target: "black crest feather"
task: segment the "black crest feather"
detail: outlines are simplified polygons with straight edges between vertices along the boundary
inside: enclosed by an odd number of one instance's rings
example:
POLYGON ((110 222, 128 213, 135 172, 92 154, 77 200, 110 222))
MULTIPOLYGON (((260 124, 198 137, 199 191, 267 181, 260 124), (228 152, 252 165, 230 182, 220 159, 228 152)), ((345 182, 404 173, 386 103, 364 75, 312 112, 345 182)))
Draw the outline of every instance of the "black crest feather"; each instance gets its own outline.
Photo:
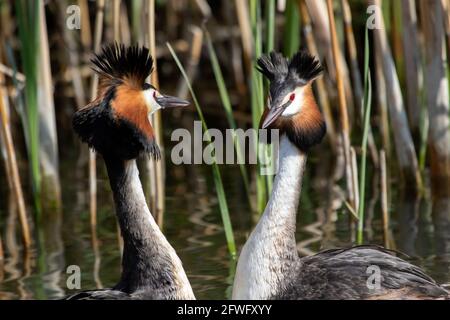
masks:
MULTIPOLYGON (((291 59, 286 58, 280 53, 272 52, 268 55, 262 55, 257 62, 257 70, 270 80, 269 95, 271 107, 277 107, 282 105, 283 99, 297 87, 302 86, 306 86, 318 77, 322 73, 323 69, 319 61, 305 50, 302 50, 293 55, 291 59)), ((319 143, 323 138, 326 132, 326 126, 322 116, 313 98, 302 107, 307 107, 310 111, 302 110, 296 117, 292 116, 280 116, 268 129, 280 129, 282 134, 286 134, 291 142, 304 152, 307 152, 310 148, 319 143)), ((266 112, 262 117, 261 121, 265 120, 266 112)))
POLYGON ((283 82, 287 80, 295 81, 297 85, 303 85, 315 79, 322 73, 323 69, 319 61, 305 50, 301 50, 294 55, 291 59, 286 58, 280 53, 272 52, 268 55, 262 55, 257 61, 257 69, 272 82, 283 82))
POLYGON ((147 47, 133 46, 126 47, 122 44, 114 43, 103 47, 100 53, 95 55, 91 61, 94 65, 93 69, 101 76, 108 78, 116 78, 120 79, 131 78, 135 79, 142 84, 144 83, 146 78, 150 75, 153 69, 153 60, 147 47))
POLYGON ((257 70, 263 74, 271 81, 281 78, 285 78, 288 73, 288 60, 280 53, 272 52, 268 55, 262 55, 257 61, 257 70))
POLYGON ((294 55, 290 61, 289 66, 289 73, 295 73, 303 80, 307 82, 311 81, 315 79, 322 73, 323 69, 320 63, 314 56, 310 55, 307 51, 301 50, 294 55))

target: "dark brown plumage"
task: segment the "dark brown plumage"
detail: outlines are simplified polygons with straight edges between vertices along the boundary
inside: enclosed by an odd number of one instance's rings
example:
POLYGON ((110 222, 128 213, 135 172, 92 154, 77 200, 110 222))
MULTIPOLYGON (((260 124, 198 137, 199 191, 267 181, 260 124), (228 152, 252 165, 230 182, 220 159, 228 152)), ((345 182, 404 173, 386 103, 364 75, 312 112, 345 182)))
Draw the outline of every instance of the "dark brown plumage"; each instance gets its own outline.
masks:
POLYGON ((349 248, 324 250, 315 255, 298 259, 292 265, 290 269, 293 281, 287 284, 284 288, 280 288, 278 295, 272 298, 277 299, 327 300, 356 299, 450 299, 449 293, 419 268, 396 256, 396 252, 372 245, 363 245, 349 248), (381 277, 378 287, 367 284, 372 273, 367 271, 370 266, 379 268, 381 277))

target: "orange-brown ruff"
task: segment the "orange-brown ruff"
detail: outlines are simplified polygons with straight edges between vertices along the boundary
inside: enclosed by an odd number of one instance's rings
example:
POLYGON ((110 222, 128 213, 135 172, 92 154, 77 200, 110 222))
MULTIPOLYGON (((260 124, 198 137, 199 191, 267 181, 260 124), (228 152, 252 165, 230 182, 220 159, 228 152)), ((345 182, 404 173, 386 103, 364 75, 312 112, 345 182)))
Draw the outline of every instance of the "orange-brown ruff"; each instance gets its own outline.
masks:
POLYGON ((137 90, 134 86, 130 86, 128 82, 124 82, 124 84, 120 85, 116 88, 116 98, 111 102, 111 106, 115 113, 116 117, 130 121, 132 123, 140 130, 144 133, 149 140, 154 140, 154 134, 153 129, 148 118, 148 110, 141 89, 137 90))
MULTIPOLYGON (((320 142, 326 131, 326 128, 323 116, 315 100, 312 89, 311 84, 307 84, 304 88, 303 104, 299 113, 289 117, 278 117, 275 122, 271 124, 268 128, 269 129, 275 128, 280 130, 280 134, 285 133, 293 143, 297 145, 301 151, 307 151, 313 146, 320 142)), ((261 128, 263 123, 267 116, 269 109, 265 107, 259 126, 261 128)))

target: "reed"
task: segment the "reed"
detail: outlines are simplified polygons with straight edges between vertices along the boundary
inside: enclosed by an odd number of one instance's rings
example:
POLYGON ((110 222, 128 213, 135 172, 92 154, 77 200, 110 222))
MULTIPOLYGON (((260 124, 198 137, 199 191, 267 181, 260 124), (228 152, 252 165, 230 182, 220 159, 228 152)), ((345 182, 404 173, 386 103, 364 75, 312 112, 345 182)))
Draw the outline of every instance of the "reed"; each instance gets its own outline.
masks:
POLYGON ((396 69, 403 84, 404 64, 404 60, 402 39, 402 16, 401 12, 403 4, 401 1, 390 1, 385 3, 384 7, 386 7, 390 12, 390 29, 389 36, 393 55, 396 66, 396 69))
MULTIPOLYGON (((13 191, 12 173, 9 161, 8 160, 8 154, 6 141, 2 130, 0 130, 0 150, 1 156, 4 161, 5 167, 5 173, 9 189, 13 191)), ((2 99, 3 105, 7 118, 8 126, 10 121, 10 107, 8 98, 5 93, 5 88, 4 84, 5 82, 5 78, 4 74, 0 70, 0 99, 2 99)), ((0 54, 0 64, 2 59, 1 52, 0 54)), ((1 10, 1 5, 0 8, 1 10)))
MULTIPOLYGON (((120 15, 121 0, 114 0, 112 8, 113 24, 113 35, 115 43, 121 43, 121 31, 123 27, 121 24, 120 15)), ((119 250, 122 257, 124 245, 122 235, 120 229, 119 223, 120 222, 116 221, 116 234, 119 250)), ((95 252, 99 249, 95 247, 99 245, 95 243, 96 239, 93 238, 92 240, 94 252, 95 255, 100 254, 95 252)), ((94 264, 94 271, 97 264, 96 261, 94 264)), ((100 280, 95 282, 102 284, 100 280)), ((96 259, 97 261, 97 255, 96 259)), ((95 276, 95 270, 94 273, 95 276)), ((96 237, 96 233, 95 236, 96 237)))
POLYGON ((97 289, 102 289, 103 287, 102 280, 101 282, 100 275, 101 258, 100 251, 100 244, 98 240, 96 229, 92 229, 91 232, 92 239, 91 240, 93 253, 94 255, 93 277, 97 289))
MULTIPOLYGON (((150 180, 151 186, 150 190, 152 199, 151 200, 151 205, 155 216, 159 226, 162 228, 165 199, 165 189, 164 182, 165 170, 164 161, 156 161, 150 160, 150 174, 151 178, 150 180)), ((150 0, 146 3, 147 17, 147 43, 149 46, 151 55, 156 58, 154 60, 153 71, 150 77, 151 83, 157 88, 159 88, 158 71, 156 56, 155 14, 155 0, 150 0)), ((158 112, 151 115, 151 120, 155 133, 155 139, 162 153, 164 160, 164 145, 162 137, 162 122, 161 113, 158 112)))
MULTIPOLYGON (((341 50, 337 50, 337 57, 334 56, 332 34, 330 28, 330 20, 326 0, 305 0, 312 23, 314 36, 321 56, 323 57, 326 64, 329 78, 333 80, 326 83, 329 84, 327 88, 330 93, 337 96, 339 94, 336 92, 337 86, 335 79, 337 78, 336 71, 337 61, 339 61, 340 75, 346 85, 351 83, 349 68, 345 59, 344 55, 341 50)), ((344 88, 346 100, 348 118, 351 124, 354 106, 352 87, 347 85, 344 88)), ((348 130, 351 130, 350 125, 348 130)))
MULTIPOLYGON (((76 41, 75 34, 67 28, 63 28, 63 33, 64 41, 68 48, 67 57, 70 70, 70 76, 74 92, 75 101, 77 106, 83 106, 87 104, 86 94, 83 82, 83 78, 80 71, 80 66, 81 62, 78 45, 76 41)), ((65 17, 65 11, 68 5, 68 2, 58 2, 59 6, 59 14, 61 17, 65 17)), ((80 5, 80 9, 82 16, 83 14, 82 7, 80 5)), ((63 19, 60 23, 64 23, 63 19)))
POLYGON ((10 171, 13 190, 18 209, 19 217, 22 229, 22 238, 25 249, 28 250, 31 246, 31 242, 32 240, 30 230, 23 193, 21 185, 14 144, 10 129, 10 123, 7 111, 4 102, 6 96, 4 92, 3 86, 0 86, 0 111, 1 123, 0 127, 5 144, 7 155, 8 167, 10 171))
MULTIPOLYGON (((355 100, 355 106, 361 122, 362 124, 364 121, 363 103, 364 95, 362 86, 361 75, 358 64, 358 57, 355 38, 353 30, 351 10, 347 0, 342 0, 341 2, 343 14, 345 37, 350 63, 349 62, 353 89, 355 100)), ((378 154, 371 128, 369 128, 368 137, 368 146, 372 160, 375 166, 378 166, 379 161, 378 154)))
MULTIPOLYGON (((89 154, 89 194, 90 202, 89 200, 90 208, 90 222, 92 233, 92 238, 96 237, 97 213, 97 192, 96 169, 96 156, 94 151, 90 149, 89 154)), ((102 36, 103 30, 103 25, 105 4, 105 0, 97 0, 97 8, 95 22, 94 44, 93 45, 94 52, 99 52, 100 50, 102 36)), ((99 79, 97 74, 93 73, 90 96, 91 96, 91 101, 96 98, 99 79)))
MULTIPOLYGON (((426 164, 427 160, 428 138, 429 132, 429 120, 428 113, 426 109, 427 108, 422 108, 421 112, 420 121, 420 135, 419 158, 419 168, 422 173, 425 169, 426 164)), ((425 104, 426 96, 426 92, 424 92, 422 96, 422 104, 424 105, 425 104)))
POLYGON ((419 46, 419 36, 417 28, 417 18, 415 0, 402 0, 402 21, 403 27, 402 38, 404 50, 403 51, 405 66, 406 98, 408 117, 410 127, 415 141, 419 137, 421 117, 421 98, 422 78, 421 57, 420 50, 416 50, 419 46))
POLYGON ((119 26, 120 24, 119 34, 120 42, 124 44, 125 46, 129 46, 132 44, 131 37, 131 26, 128 14, 128 9, 127 5, 128 4, 123 1, 121 1, 119 7, 119 26))
POLYGON ((244 67, 249 75, 252 71, 252 63, 251 63, 253 55, 254 48, 252 46, 253 41, 252 40, 252 28, 250 23, 250 19, 248 3, 247 1, 235 0, 235 5, 239 27, 240 29, 241 41, 242 45, 244 62, 244 67))
POLYGON ((242 177, 244 183, 244 187, 251 206, 250 195, 250 190, 248 174, 247 170, 245 166, 245 156, 241 145, 239 140, 236 135, 237 124, 234 118, 232 108, 228 91, 223 76, 216 53, 211 40, 210 34, 205 30, 204 30, 206 42, 214 74, 218 88, 222 103, 227 119, 229 125, 233 131, 233 141, 242 177))
POLYGON ((391 146, 390 135, 390 131, 388 111, 386 91, 386 84, 382 64, 382 55, 380 45, 376 40, 374 46, 375 76, 376 82, 376 100, 379 111, 380 116, 380 120, 378 125, 381 137, 382 145, 385 152, 386 157, 390 159, 391 146))
POLYGON ((58 149, 53 94, 53 87, 50 63, 50 58, 44 5, 43 1, 28 1, 22 0, 15 3, 18 20, 22 62, 26 82, 25 89, 25 99, 26 103, 24 108, 18 108, 24 132, 28 154, 36 215, 39 220, 41 209, 41 204, 54 207, 60 207, 60 189, 58 167, 58 149))
MULTIPOLYGON (((254 131, 259 129, 259 124, 264 108, 264 89, 263 78, 261 74, 255 70, 256 58, 260 57, 263 53, 262 48, 261 11, 260 5, 259 1, 254 0, 250 0, 250 19, 252 31, 252 40, 254 53, 252 61, 252 70, 250 71, 251 110, 253 127, 254 131)), ((268 188, 266 177, 256 174, 256 208, 258 213, 262 213, 267 202, 268 188)), ((265 155, 264 151, 260 149, 265 147, 255 138, 256 144, 254 147, 256 151, 256 154, 260 154, 265 155)), ((260 163, 258 160, 257 170, 260 172, 260 163)))
MULTIPOLYGON (((232 226, 229 214, 229 211, 226 198, 226 194, 224 188, 220 172, 217 162, 214 155, 214 161, 212 165, 213 177, 220 208, 222 220, 223 225, 227 242, 228 248, 230 254, 233 259, 236 257, 236 248, 232 226)), ((191 95, 198 115, 202 123, 203 132, 208 133, 208 128, 206 122, 203 115, 202 108, 201 108, 191 84, 183 66, 177 56, 175 52, 169 43, 167 43, 168 48, 180 71, 183 77, 187 83, 189 91, 191 95)), ((208 143, 211 143, 211 138, 208 134, 206 137, 208 143)))
POLYGON ((40 142, 39 137, 39 120, 38 97, 38 55, 35 53, 39 52, 39 10, 40 0, 36 1, 28 0, 19 0, 15 2, 18 21, 19 37, 21 45, 21 55, 24 73, 26 77, 25 96, 26 106, 20 114, 26 142, 29 161, 32 185, 34 193, 34 202, 36 210, 39 214, 40 208, 40 198, 41 176, 39 157, 40 142))
MULTIPOLYGON (((195 80, 198 70, 201 55, 204 36, 203 31, 200 27, 192 26, 190 31, 192 35, 191 45, 189 58, 186 64, 186 73, 191 82, 191 83, 195 80)), ((185 81, 181 77, 177 86, 177 97, 185 97, 189 94, 187 86, 185 81)), ((176 110, 173 112, 177 115, 182 111, 176 110)))
POLYGON ((121 38, 120 27, 121 27, 120 22, 120 14, 121 0, 113 0, 113 15, 112 13, 113 19, 113 33, 114 41, 119 43, 121 42, 121 38))
POLYGON ((78 0, 78 4, 80 8, 81 16, 81 27, 83 31, 80 35, 82 45, 84 50, 92 50, 92 33, 90 19, 89 15, 88 0, 78 0))
MULTIPOLYGON (((266 36, 265 49, 265 53, 269 53, 275 50, 275 19, 276 15, 275 0, 266 1, 265 16, 266 14, 266 26, 265 30, 266 36)), ((272 150, 270 145, 265 145, 259 144, 260 151, 260 156, 267 165, 273 169, 274 164, 271 157, 271 152, 272 150)), ((273 175, 265 175, 265 180, 266 196, 271 192, 273 183, 273 175)), ((268 89, 269 83, 265 78, 264 83, 262 96, 263 102, 268 93, 268 89)), ((295 27, 293 21, 285 27, 290 29, 295 27)), ((297 24, 297 35, 299 27, 297 24)), ((294 12, 295 15, 295 9, 294 12)), ((264 104, 263 107, 264 110, 264 104)))
MULTIPOLYGON (((242 49, 240 45, 240 41, 235 37, 231 37, 229 40, 231 55, 231 63, 233 71, 233 76, 239 96, 244 100, 246 99, 247 95, 247 87, 242 60, 242 49)), ((235 26, 234 3, 231 1, 227 1, 223 3, 224 8, 223 9, 225 17, 226 28, 231 31, 236 28, 235 26)), ((236 106, 241 110, 245 109, 245 104, 243 103, 236 106)))
POLYGON ((45 10, 43 1, 39 1, 37 9, 39 13, 39 36, 38 68, 37 72, 38 78, 38 96, 39 134, 39 161, 42 179, 41 184, 41 193, 43 209, 59 209, 61 206, 61 190, 59 174, 58 141, 56 128, 55 109, 55 105, 53 95, 53 86, 52 73, 50 63, 50 56, 48 35, 45 10))
POLYGON ((0 282, 2 282, 4 277, 3 269, 4 265, 4 255, 3 244, 1 234, 0 232, 0 282))
POLYGON ((440 0, 421 1, 423 28, 425 38, 425 61, 426 93, 428 109, 428 113, 430 124, 429 129, 428 146, 430 151, 431 173, 431 181, 435 195, 445 196, 450 196, 450 120, 449 85, 445 63, 447 59, 445 47, 444 14, 442 8, 442 4, 440 0))
POLYGON ((447 55, 449 55, 450 53, 450 2, 447 0, 441 0, 444 17, 445 23, 445 29, 447 49, 447 55))
POLYGON ((358 210, 360 203, 359 183, 358 168, 358 164, 356 152, 355 148, 351 145, 350 150, 351 163, 352 177, 352 187, 355 192, 354 197, 354 217, 355 215, 357 221, 360 221, 360 217, 361 218, 358 214, 358 210))
POLYGON ((334 20, 333 4, 332 0, 327 0, 327 9, 329 20, 333 56, 336 72, 336 79, 338 91, 339 105, 339 111, 341 126, 341 133, 343 150, 345 161, 346 183, 349 201, 353 208, 356 209, 355 200, 355 191, 353 188, 353 181, 351 165, 350 146, 350 137, 349 139, 350 129, 346 98, 345 94, 344 81, 341 69, 341 65, 339 43, 337 37, 335 19, 334 20))
POLYGON ((361 74, 359 69, 357 51, 355 38, 353 30, 352 22, 352 18, 350 6, 347 0, 341 0, 341 4, 344 24, 345 41, 349 58, 350 64, 350 69, 352 81, 352 87, 355 98, 355 103, 358 107, 361 116, 361 120, 363 117, 362 103, 363 97, 363 85, 361 79, 361 74))
MULTIPOLYGON (((400 84, 396 70, 394 61, 387 37, 384 20, 380 19, 380 28, 373 30, 375 41, 379 46, 376 53, 381 54, 379 62, 381 62, 386 84, 388 106, 389 112, 393 125, 395 148, 397 156, 397 160, 404 184, 412 193, 418 193, 422 188, 422 182, 418 165, 417 156, 405 111, 403 99, 400 84)), ((381 7, 381 1, 377 0, 371 0, 370 4, 381 7)))
POLYGON ((291 57, 295 52, 299 50, 300 46, 300 17, 299 12, 297 9, 297 0, 287 0, 285 11, 285 15, 284 34, 283 41, 284 45, 283 50, 284 55, 291 57))
POLYGON ((266 34, 266 41, 265 46, 266 44, 265 50, 266 52, 270 52, 274 50, 275 44, 274 46, 275 38, 275 13, 276 15, 275 8, 275 4, 276 0, 269 0, 265 1, 266 5, 265 9, 266 29, 265 28, 266 34))
MULTIPOLYGON (((337 144, 336 141, 336 132, 335 125, 333 119, 333 115, 329 100, 328 94, 325 86, 324 77, 319 77, 315 82, 314 86, 316 86, 320 105, 324 116, 327 128, 327 136, 330 142, 331 147, 335 149, 337 144)), ((312 33, 312 27, 310 18, 308 13, 306 5, 304 0, 298 0, 298 9, 299 13, 302 23, 303 34, 307 47, 311 54, 318 57, 319 53, 317 49, 316 43, 312 33)))
POLYGON ((141 20, 143 5, 144 4, 142 0, 132 0, 131 3, 131 36, 132 40, 134 43, 141 42, 142 40, 142 18, 141 20))
POLYGON ((370 128, 370 120, 372 100, 372 88, 370 71, 369 66, 369 57, 370 51, 368 36, 368 31, 367 27, 365 32, 364 59, 364 85, 363 114, 364 123, 363 124, 363 136, 361 146, 362 153, 361 158, 359 178, 360 178, 359 191, 359 198, 360 198, 358 210, 358 215, 359 219, 358 222, 357 243, 362 245, 363 241, 364 218, 365 202, 365 195, 366 185, 365 187, 366 177, 367 147, 370 128))
POLYGON ((389 224, 390 226, 389 217, 388 205, 387 184, 387 174, 386 155, 384 150, 380 150, 380 182, 381 186, 380 190, 381 194, 381 206, 382 214, 384 246, 389 249, 389 224))

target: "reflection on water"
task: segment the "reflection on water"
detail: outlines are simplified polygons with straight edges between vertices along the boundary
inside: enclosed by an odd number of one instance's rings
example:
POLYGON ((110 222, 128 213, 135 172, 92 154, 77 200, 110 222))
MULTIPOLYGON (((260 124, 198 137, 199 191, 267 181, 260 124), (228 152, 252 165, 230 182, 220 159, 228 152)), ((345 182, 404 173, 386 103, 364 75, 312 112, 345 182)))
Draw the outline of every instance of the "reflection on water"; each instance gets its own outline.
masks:
MULTIPOLYGON (((34 250, 26 256, 21 248, 20 227, 17 220, 15 204, 4 185, 0 185, 0 224, 6 258, 3 264, 0 299, 51 299, 60 298, 72 292, 66 288, 66 268, 70 265, 78 265, 81 269, 81 289, 108 287, 116 284, 120 274, 120 254, 112 198, 102 161, 99 161, 98 203, 99 207, 96 239, 91 237, 87 198, 87 178, 69 161, 62 166, 63 196, 63 211, 45 209, 34 231, 34 250)), ((167 193, 164 232, 180 256, 197 297, 201 299, 221 299, 229 297, 235 264, 229 257, 210 168, 206 166, 174 166, 167 162, 167 193)), ((394 195, 391 197, 401 199, 391 203, 391 226, 396 248, 410 256, 413 263, 420 265, 441 283, 450 283, 450 199, 423 200, 394 195)), ((322 249, 340 246, 349 246, 352 242, 352 234, 347 212, 343 205, 344 191, 339 185, 329 182, 330 169, 312 156, 304 181, 297 236, 300 255, 312 254, 322 249)), ((222 166, 224 181, 238 247, 242 246, 252 228, 252 215, 247 202, 238 167, 222 166)), ((366 220, 365 240, 372 243, 383 244, 383 230, 377 180, 378 176, 374 174, 369 185, 366 220)))

